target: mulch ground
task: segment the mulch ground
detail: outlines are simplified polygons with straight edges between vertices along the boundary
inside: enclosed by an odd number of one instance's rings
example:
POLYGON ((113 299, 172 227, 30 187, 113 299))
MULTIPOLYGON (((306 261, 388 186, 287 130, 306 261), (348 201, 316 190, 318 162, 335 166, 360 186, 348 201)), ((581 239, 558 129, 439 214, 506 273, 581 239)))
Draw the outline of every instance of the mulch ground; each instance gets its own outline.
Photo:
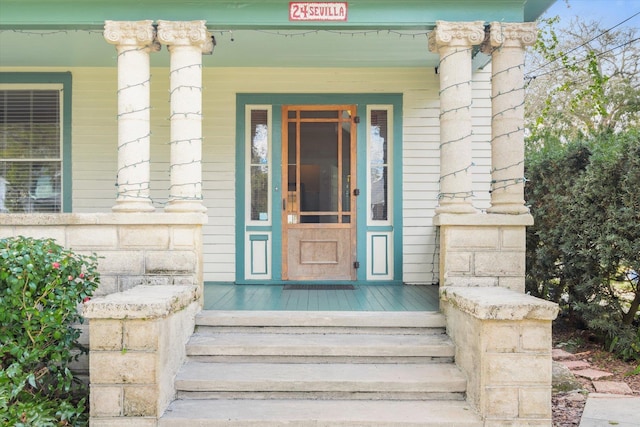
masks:
MULTIPOLYGON (((638 362, 627 362, 619 360, 600 346, 589 333, 557 320, 553 326, 553 348, 561 348, 574 354, 577 360, 587 361, 593 369, 605 371, 613 374, 602 380, 624 382, 629 386, 635 396, 640 396, 640 375, 629 375, 638 366, 638 362)), ((553 427, 578 427, 586 401, 586 393, 574 393, 557 393, 552 396, 553 427)), ((596 391, 592 380, 579 376, 575 377, 589 393, 596 391)))

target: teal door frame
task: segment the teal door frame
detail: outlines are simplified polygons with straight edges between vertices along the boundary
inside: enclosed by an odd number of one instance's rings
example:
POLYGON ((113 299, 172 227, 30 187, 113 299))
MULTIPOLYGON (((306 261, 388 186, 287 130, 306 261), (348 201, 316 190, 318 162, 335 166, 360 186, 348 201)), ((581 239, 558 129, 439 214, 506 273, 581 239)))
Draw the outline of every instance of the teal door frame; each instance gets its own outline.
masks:
POLYGON ((280 185, 282 178, 281 168, 282 160, 281 140, 282 136, 282 125, 281 109, 282 105, 322 105, 355 104, 361 119, 357 129, 357 177, 358 187, 361 191, 357 204, 357 226, 356 233, 358 268, 355 281, 334 281, 330 283, 373 284, 381 282, 367 281, 367 262, 366 245, 367 232, 393 230, 393 280, 384 280, 384 284, 402 284, 402 94, 277 94, 265 93, 263 94, 237 94, 236 99, 236 277, 236 284, 282 284, 291 282, 282 280, 282 227, 280 214, 282 195, 280 185), (393 184, 392 227, 367 226, 367 208, 365 203, 367 187, 367 128, 366 117, 367 105, 391 105, 394 111, 393 118, 393 184), (271 130, 272 139, 271 158, 271 188, 272 196, 270 225, 247 225, 245 212, 246 206, 245 188, 246 170, 245 156, 247 147, 245 138, 246 112, 246 105, 268 105, 272 107, 271 130), (270 234, 272 253, 270 265, 270 280, 246 279, 245 268, 246 232, 270 234))

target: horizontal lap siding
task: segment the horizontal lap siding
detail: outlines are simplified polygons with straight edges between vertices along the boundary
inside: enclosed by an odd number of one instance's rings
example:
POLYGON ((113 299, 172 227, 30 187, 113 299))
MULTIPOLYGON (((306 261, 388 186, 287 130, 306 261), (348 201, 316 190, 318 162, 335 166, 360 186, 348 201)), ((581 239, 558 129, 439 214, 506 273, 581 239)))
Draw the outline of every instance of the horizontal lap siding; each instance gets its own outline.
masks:
POLYGON ((404 231, 403 260, 403 281, 410 283, 437 283, 437 259, 434 255, 437 243, 432 220, 439 190, 439 91, 438 76, 431 72, 420 77, 425 88, 404 93, 403 166, 404 171, 403 190, 404 231))
MULTIPOLYGON (((235 208, 236 204, 235 155, 236 93, 404 93, 403 159, 394 159, 403 164, 404 256, 403 281, 410 283, 432 283, 437 281, 437 236, 432 220, 437 202, 439 170, 439 121, 438 76, 430 69, 410 68, 343 69, 204 68, 203 73, 203 193, 210 221, 204 228, 204 271, 206 281, 235 281, 235 208)), ((115 179, 117 164, 117 77, 115 68, 79 68, 71 70, 73 75, 73 202, 75 212, 109 211, 114 203, 116 194, 115 179)), ((169 157, 169 70, 153 68, 152 72, 151 93, 151 193, 155 205, 161 210, 167 197, 169 157)), ((483 209, 487 207, 490 163, 490 88, 487 82, 489 70, 476 74, 478 82, 474 82, 473 136, 474 178, 473 182, 477 207, 483 209)))

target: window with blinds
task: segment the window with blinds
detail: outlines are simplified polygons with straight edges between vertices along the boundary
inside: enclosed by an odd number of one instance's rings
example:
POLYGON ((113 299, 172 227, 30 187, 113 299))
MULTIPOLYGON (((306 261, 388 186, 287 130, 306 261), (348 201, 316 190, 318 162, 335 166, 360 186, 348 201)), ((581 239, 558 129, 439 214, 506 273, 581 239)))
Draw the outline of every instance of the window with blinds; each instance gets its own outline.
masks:
POLYGON ((3 84, 0 88, 0 212, 9 213, 40 212, 61 212, 62 190, 62 123, 61 86, 43 85, 32 85, 28 87, 17 85, 15 90, 3 84))

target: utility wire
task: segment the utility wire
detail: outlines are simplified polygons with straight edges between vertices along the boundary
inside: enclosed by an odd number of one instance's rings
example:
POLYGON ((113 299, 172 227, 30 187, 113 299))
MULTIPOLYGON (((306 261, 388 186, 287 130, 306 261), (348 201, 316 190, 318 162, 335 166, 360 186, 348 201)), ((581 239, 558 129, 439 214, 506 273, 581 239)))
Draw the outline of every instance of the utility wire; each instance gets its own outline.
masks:
MULTIPOLYGON (((595 57, 600 57, 606 54, 615 50, 626 46, 630 44, 640 40, 640 37, 631 40, 610 49, 606 51, 598 53, 595 57)), ((540 77, 548 75, 562 70, 567 68, 567 66, 563 66, 534 76, 527 76, 524 78, 530 81, 540 77)), ((573 63, 574 66, 586 61, 590 58, 583 58, 585 59, 578 60, 573 63)))
MULTIPOLYGON (((580 45, 575 47, 567 52, 566 55, 567 55, 582 47, 583 47, 612 30, 632 19, 640 14, 640 12, 638 12, 633 15, 604 31, 587 41, 580 45)), ((532 74, 539 70, 540 70, 551 64, 560 58, 555 59, 550 61, 540 66, 536 69, 529 73, 532 74)), ((544 75, 546 74, 541 74, 544 75)))

